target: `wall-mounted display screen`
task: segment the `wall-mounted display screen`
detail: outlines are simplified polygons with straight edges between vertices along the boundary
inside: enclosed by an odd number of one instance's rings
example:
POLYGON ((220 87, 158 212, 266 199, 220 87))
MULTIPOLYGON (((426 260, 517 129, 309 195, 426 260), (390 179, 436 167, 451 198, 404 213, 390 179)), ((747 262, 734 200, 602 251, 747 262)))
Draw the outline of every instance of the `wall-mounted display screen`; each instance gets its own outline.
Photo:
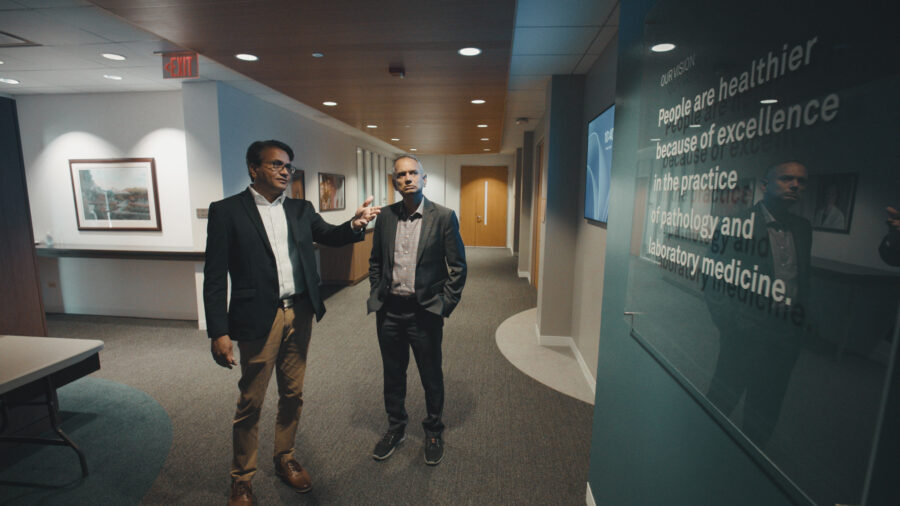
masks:
POLYGON ((614 121, 614 106, 610 106, 588 124, 587 156, 584 217, 590 220, 606 223, 608 219, 610 180, 610 173, 612 157, 614 121))

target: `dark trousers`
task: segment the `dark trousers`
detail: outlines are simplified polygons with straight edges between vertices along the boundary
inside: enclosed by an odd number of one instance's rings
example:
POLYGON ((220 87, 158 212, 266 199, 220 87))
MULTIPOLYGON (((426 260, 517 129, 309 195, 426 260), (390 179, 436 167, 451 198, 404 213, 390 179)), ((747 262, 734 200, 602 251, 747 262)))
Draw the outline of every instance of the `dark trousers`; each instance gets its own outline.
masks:
POLYGON ((800 341, 798 335, 750 328, 741 330, 733 329, 720 331, 720 352, 708 393, 707 398, 726 415, 731 415, 743 394, 744 397, 743 422, 736 421, 746 435, 761 448, 765 447, 774 432, 793 370, 800 353, 800 341))
POLYGON ((443 318, 422 309, 414 299, 388 295, 382 308, 377 313, 377 332, 384 368, 384 397, 390 430, 405 430, 408 420, 405 404, 410 347, 414 355, 425 394, 427 417, 421 422, 427 434, 439 434, 445 429, 441 420, 444 398, 441 343, 442 339, 443 318))

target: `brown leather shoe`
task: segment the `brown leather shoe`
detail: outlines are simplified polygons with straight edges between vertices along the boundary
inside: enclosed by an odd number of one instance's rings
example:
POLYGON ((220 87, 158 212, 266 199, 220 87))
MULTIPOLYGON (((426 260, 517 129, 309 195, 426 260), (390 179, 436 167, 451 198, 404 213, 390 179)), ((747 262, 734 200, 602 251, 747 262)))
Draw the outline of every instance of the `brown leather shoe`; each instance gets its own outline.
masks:
POLYGON ((285 459, 281 457, 275 457, 274 461, 276 474, 287 484, 293 488, 298 492, 303 493, 308 492, 311 488, 311 479, 307 471, 293 458, 285 459))
POLYGON ((253 504, 251 485, 249 481, 243 481, 233 480, 232 482, 231 493, 228 504, 230 506, 252 506, 253 504))

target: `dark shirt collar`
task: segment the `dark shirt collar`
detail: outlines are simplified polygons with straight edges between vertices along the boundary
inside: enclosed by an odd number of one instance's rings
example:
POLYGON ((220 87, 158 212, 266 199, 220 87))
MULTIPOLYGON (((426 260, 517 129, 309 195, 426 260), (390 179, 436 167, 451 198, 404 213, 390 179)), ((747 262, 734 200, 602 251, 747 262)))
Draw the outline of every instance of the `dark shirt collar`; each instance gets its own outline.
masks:
POLYGON ((411 215, 408 215, 405 205, 401 205, 401 213, 399 219, 402 221, 412 221, 419 218, 423 216, 424 205, 425 199, 423 198, 418 207, 411 215))

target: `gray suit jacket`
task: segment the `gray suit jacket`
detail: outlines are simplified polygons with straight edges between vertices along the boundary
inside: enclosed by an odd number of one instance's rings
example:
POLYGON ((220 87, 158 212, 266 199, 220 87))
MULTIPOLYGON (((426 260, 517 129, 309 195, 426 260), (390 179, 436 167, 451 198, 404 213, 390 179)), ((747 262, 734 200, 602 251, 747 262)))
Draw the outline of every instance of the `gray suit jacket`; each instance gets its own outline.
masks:
MULTIPOLYGON (((420 236, 418 245, 414 291, 417 301, 425 310, 444 317, 449 316, 458 303, 465 283, 467 272, 464 246, 459 231, 459 223, 454 211, 425 199, 420 236)), ((404 203, 400 201, 390 206, 384 207, 376 222, 369 268, 370 296, 367 302, 368 313, 379 310, 391 288, 396 230, 404 203)))

